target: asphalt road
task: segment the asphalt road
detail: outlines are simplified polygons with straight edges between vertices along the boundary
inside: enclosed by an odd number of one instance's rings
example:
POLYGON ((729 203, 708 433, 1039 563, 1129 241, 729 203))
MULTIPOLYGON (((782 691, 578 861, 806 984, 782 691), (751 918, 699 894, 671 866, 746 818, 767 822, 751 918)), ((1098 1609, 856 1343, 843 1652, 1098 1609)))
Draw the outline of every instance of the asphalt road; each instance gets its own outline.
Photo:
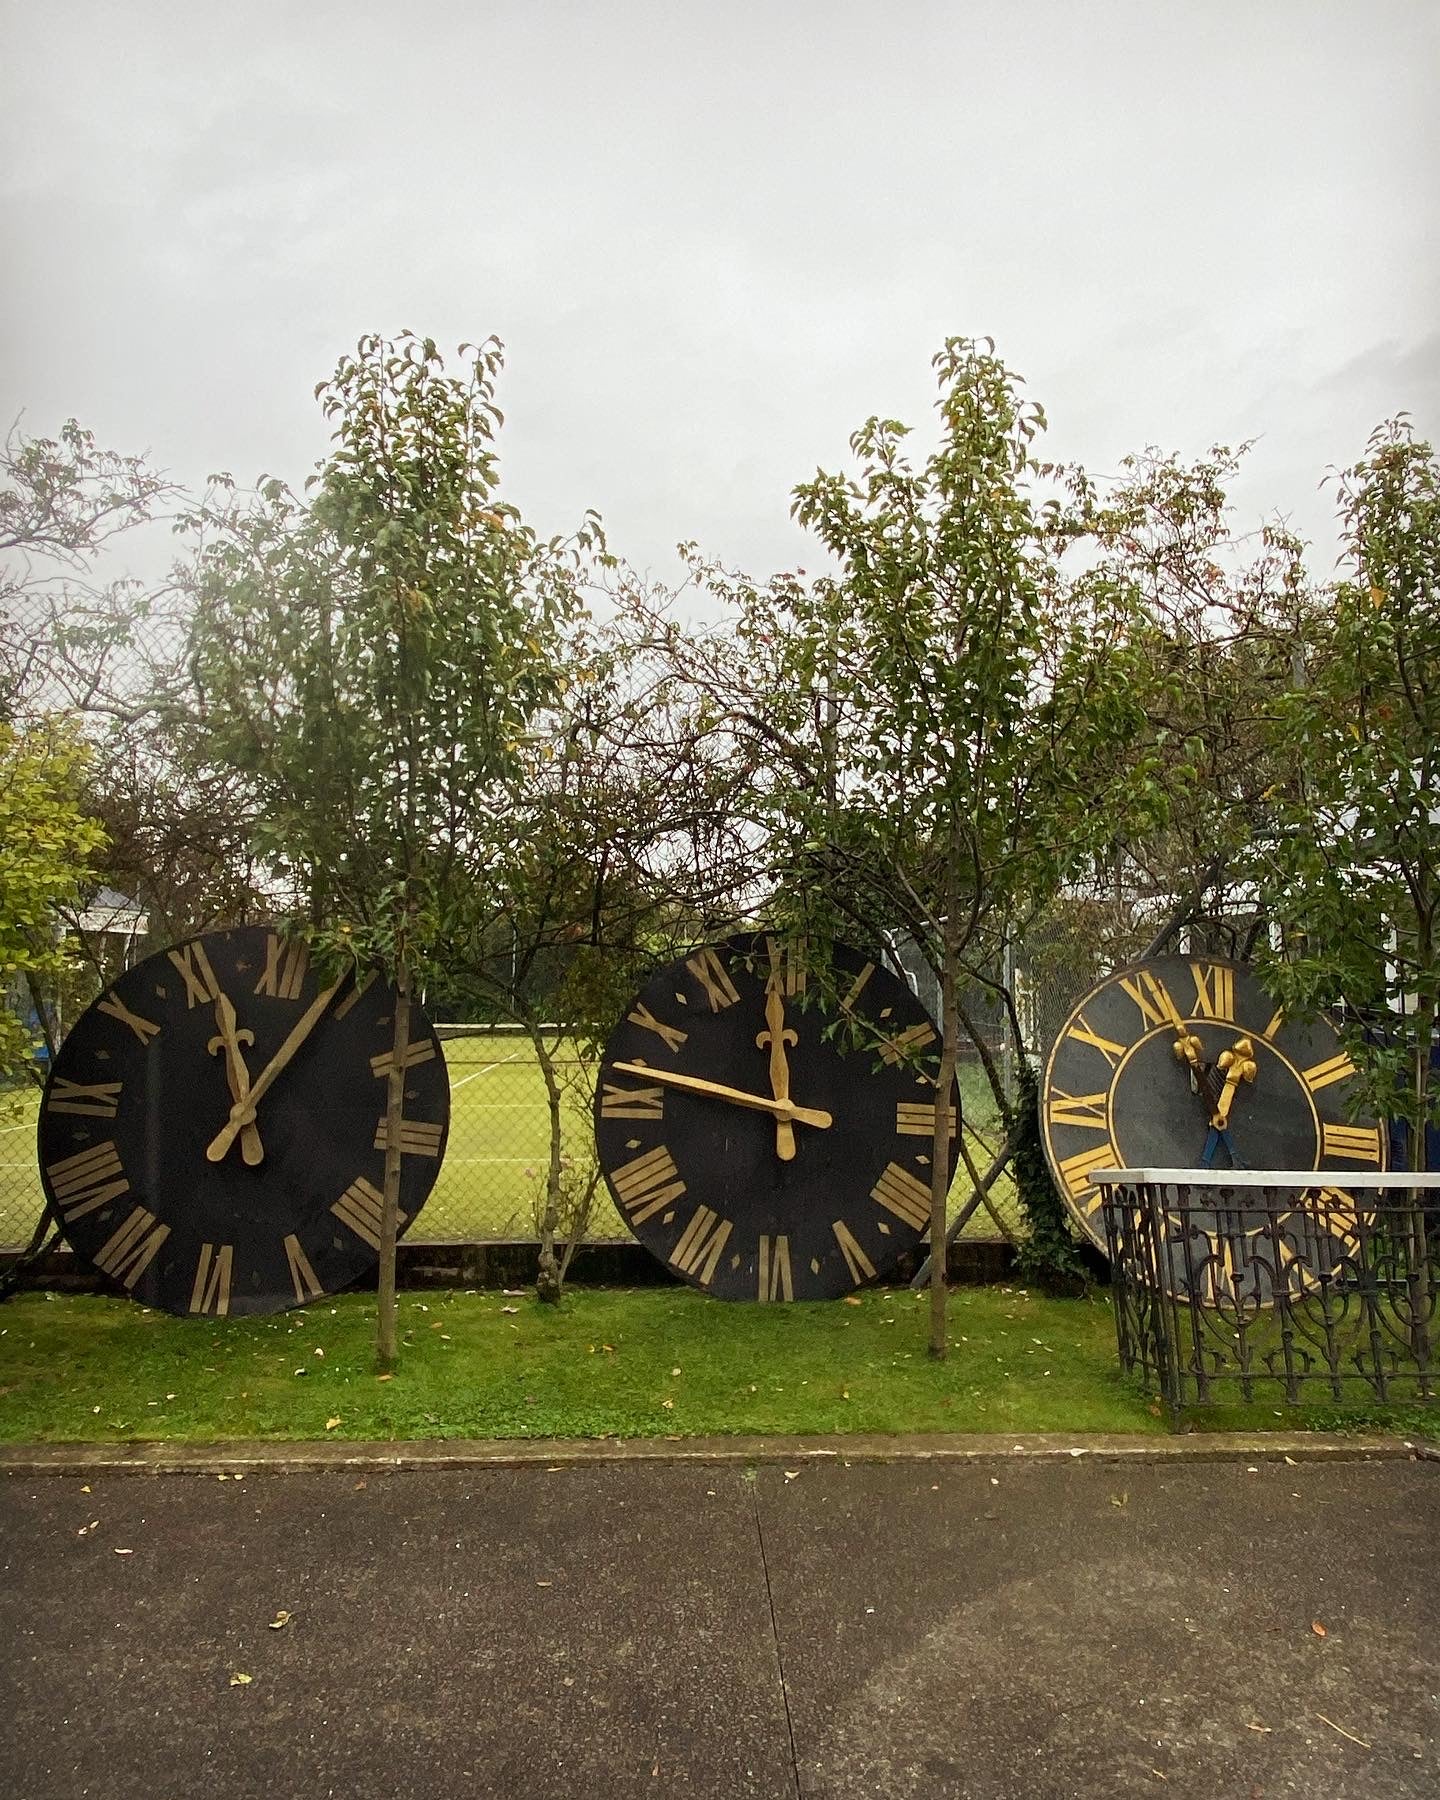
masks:
POLYGON ((627 1466, 284 1474, 0 1477, 1 1781, 15 1800, 373 1797, 706 1796, 715 1800, 1148 1795, 1386 1799, 1440 1794, 1440 1465, 1410 1463, 1114 1465, 1083 1460, 954 1466, 809 1464, 792 1480, 781 1467, 627 1466))

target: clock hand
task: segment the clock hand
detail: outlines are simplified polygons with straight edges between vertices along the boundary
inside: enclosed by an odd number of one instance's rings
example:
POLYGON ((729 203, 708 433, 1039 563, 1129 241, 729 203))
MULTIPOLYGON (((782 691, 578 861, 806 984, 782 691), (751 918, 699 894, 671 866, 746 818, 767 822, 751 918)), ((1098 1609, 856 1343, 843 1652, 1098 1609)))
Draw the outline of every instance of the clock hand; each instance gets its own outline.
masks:
POLYGON ((1224 1086, 1211 1117, 1211 1127, 1222 1133, 1226 1132, 1231 1108, 1239 1082, 1253 1083, 1259 1069, 1254 1057, 1254 1045, 1248 1037, 1240 1037, 1232 1048, 1221 1052, 1216 1064, 1217 1069, 1225 1072, 1224 1086))
POLYGON ((206 1149, 207 1158, 213 1162, 222 1160, 244 1125, 255 1120, 257 1104, 293 1058, 316 1025, 346 977, 321 992, 298 1021, 273 1058, 251 1084, 245 1100, 235 1100, 228 1119, 206 1149))
MULTIPOLYGON (((757 1048, 769 1048, 769 1075, 775 1101, 788 1103, 790 1078, 785 1046, 799 1042, 795 1031, 785 1026, 784 1002, 778 981, 773 973, 766 991, 765 1012, 768 1028, 756 1035, 757 1048)), ((792 1160, 797 1152, 792 1118, 785 1114, 776 1113, 776 1153, 781 1160, 792 1160)))
MULTIPOLYGON (((209 1041, 208 1052, 213 1056, 222 1051, 225 1055, 227 1079, 233 1104, 244 1105, 250 1093, 249 1073, 241 1052, 242 1044, 254 1045, 254 1033, 247 1029, 237 1030, 235 1009, 229 997, 222 991, 217 994, 214 1006, 219 1033, 209 1041)), ((257 1127, 252 1120, 244 1124, 240 1132, 242 1157, 247 1166, 257 1166, 262 1160, 264 1153, 257 1127)))
POLYGON ((770 1098, 703 1079, 661 1069, 646 1064, 616 1061, 610 1066, 621 1072, 640 1075, 651 1081, 666 1083, 684 1090, 710 1096, 739 1106, 761 1111, 818 1128, 829 1128, 833 1123, 833 1116, 827 1111, 799 1106, 789 1099, 770 1098))

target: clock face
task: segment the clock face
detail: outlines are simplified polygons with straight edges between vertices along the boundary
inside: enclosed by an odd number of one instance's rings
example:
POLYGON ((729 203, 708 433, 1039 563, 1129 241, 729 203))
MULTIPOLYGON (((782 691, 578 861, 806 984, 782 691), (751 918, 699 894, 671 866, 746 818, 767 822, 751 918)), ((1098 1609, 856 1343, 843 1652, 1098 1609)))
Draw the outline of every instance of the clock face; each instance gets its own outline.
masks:
MULTIPOLYGON (((928 1231, 939 1044, 935 1025, 905 983, 857 952, 836 947, 824 984, 775 941, 760 934, 707 946, 659 971, 643 989, 606 1043, 595 1103, 597 1154, 618 1209, 642 1244, 689 1282, 718 1297, 766 1301, 833 1298, 886 1271, 928 1231)), ((948 1123, 952 1140, 960 1114, 957 1088, 948 1123)))
MULTIPOLYGON (((341 1289, 375 1264, 379 1244, 393 989, 377 976, 346 977, 325 1001, 304 947, 262 926, 208 933, 150 957, 123 974, 77 1021, 56 1057, 40 1106, 38 1149, 44 1187, 71 1247, 138 1300, 177 1314, 239 1315, 280 1310, 341 1289), (249 1098, 254 1120, 231 1118, 249 1098)), ((443 1056, 429 1023, 412 999, 402 1132, 401 1230, 414 1219, 438 1174, 448 1123, 449 1087, 443 1056)))
MULTIPOLYGON (((1106 1248, 1101 1191, 1089 1183, 1090 1171, 1106 1167, 1374 1171, 1385 1167, 1388 1145, 1378 1122, 1346 1116, 1357 1072, 1328 1021, 1288 1021, 1247 966, 1202 955, 1158 957, 1108 976, 1076 1007, 1054 1043, 1042 1087, 1042 1129, 1051 1172, 1074 1217, 1103 1252, 1106 1248)), ((1264 1213, 1243 1213, 1244 1190, 1231 1190, 1223 1220, 1192 1212, 1196 1242, 1169 1246, 1174 1285, 1221 1301, 1243 1291, 1266 1299, 1278 1278, 1274 1263, 1296 1266, 1284 1279, 1300 1284, 1337 1263, 1354 1216, 1350 1200, 1336 1188, 1333 1208, 1292 1215, 1277 1257, 1264 1213), (1333 1231, 1316 1233, 1315 1217, 1332 1219, 1333 1231)))

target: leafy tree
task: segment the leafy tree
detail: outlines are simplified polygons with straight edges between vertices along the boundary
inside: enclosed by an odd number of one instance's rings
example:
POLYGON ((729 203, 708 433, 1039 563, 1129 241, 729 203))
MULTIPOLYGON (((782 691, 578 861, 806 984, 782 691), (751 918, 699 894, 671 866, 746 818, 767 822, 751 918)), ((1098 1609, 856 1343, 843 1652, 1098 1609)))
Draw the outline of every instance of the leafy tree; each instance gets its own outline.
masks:
POLYGON ((9 1003, 0 1008, 0 1079, 38 1078, 31 1036, 14 1008, 33 1010, 47 1035, 51 1000, 75 974, 76 944, 59 927, 59 908, 78 900, 104 841, 100 826, 86 813, 82 796, 88 755, 73 731, 58 723, 32 725, 24 734, 0 723, 0 989, 9 1003))
MULTIPOLYGON (((822 473, 796 490, 795 512, 840 564, 835 579, 778 578, 763 589, 709 575, 741 608, 731 695, 714 682, 716 710, 748 731, 778 899, 818 935, 909 936, 935 975, 941 997, 942 1037, 936 1080, 948 1092, 966 1031, 1008 1109, 1005 1081, 962 1003, 965 986, 978 980, 1011 1002, 995 972, 997 950, 1018 916, 1031 916, 1115 825, 1116 812, 1143 803, 1148 791, 1116 749, 1134 735, 1138 717, 1130 690, 1124 590, 1061 583, 1042 543, 1032 446, 1045 421, 989 344, 952 338, 936 357, 940 443, 922 462, 908 456, 906 426, 874 417, 851 438, 859 476, 822 473)), ((944 1244, 950 1149, 939 1109, 931 1165, 931 1244, 944 1244)), ((944 1256, 931 1258, 930 1351, 945 1354, 944 1256)), ((1036 1128, 1010 1109, 1015 1136, 1036 1128)), ((1047 1180, 1036 1206, 1056 1205, 1047 1180)))
POLYGON ((195 605, 191 652, 205 753, 212 766, 240 770, 255 793, 255 843, 279 882, 289 884, 320 953, 380 966, 396 986, 380 1272, 379 1363, 395 1359, 394 1265, 403 1071, 411 997, 438 968, 437 950, 451 940, 476 888, 500 887, 516 849, 525 771, 521 750, 532 723, 557 696, 559 634, 578 609, 580 569, 602 540, 592 515, 572 538, 541 540, 498 493, 496 380, 503 362, 499 343, 462 347, 452 372, 433 341, 406 334, 393 342, 369 335, 316 392, 334 426, 333 449, 299 496, 272 479, 253 497, 210 506, 191 521, 203 535, 191 576, 195 605))
POLYGON ((1345 1038, 1363 1078, 1363 1105, 1408 1124, 1412 1165, 1423 1169, 1425 1126, 1440 1123, 1440 1085, 1434 1074, 1437 999, 1440 995, 1440 488, 1440 467, 1432 448, 1398 418, 1376 428, 1363 459, 1339 477, 1346 575, 1306 621, 1307 652, 1295 686, 1274 707, 1273 752, 1299 772, 1299 782, 1274 794, 1274 827, 1257 845, 1255 868, 1286 931, 1285 955, 1270 958, 1269 977, 1284 1001, 1299 1010, 1344 1003, 1348 1016, 1345 1038))

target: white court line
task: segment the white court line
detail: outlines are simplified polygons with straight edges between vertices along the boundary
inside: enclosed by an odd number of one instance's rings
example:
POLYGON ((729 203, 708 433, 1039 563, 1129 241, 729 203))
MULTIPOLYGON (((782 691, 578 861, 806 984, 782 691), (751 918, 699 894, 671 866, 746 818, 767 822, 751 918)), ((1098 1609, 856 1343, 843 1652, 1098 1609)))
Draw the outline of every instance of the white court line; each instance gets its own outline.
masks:
POLYGON ((518 1051, 511 1056, 493 1064, 487 1065, 464 1077, 460 1081, 451 1083, 451 1090, 452 1094, 469 1082, 479 1078, 492 1072, 497 1068, 513 1062, 519 1059, 523 1052, 518 1051))

